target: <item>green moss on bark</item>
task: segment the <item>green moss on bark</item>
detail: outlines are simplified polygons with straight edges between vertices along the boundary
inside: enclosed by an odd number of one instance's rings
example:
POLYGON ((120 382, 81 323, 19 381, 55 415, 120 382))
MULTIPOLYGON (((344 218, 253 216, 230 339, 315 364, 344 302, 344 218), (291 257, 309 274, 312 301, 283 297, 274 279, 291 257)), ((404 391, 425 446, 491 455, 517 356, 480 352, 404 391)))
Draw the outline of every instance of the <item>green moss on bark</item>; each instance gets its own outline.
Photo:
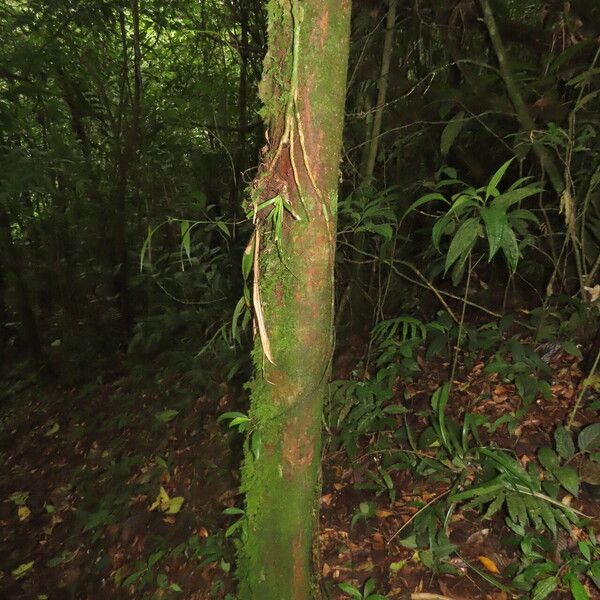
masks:
POLYGON ((246 495, 248 538, 239 555, 240 599, 245 600, 309 600, 315 587, 311 572, 313 538, 316 525, 321 442, 321 415, 332 350, 332 322, 334 231, 349 29, 349 0, 273 0, 269 4, 269 47, 261 90, 272 146, 255 187, 259 200, 282 193, 292 206, 304 205, 300 222, 287 213, 279 248, 275 242, 268 218, 259 218, 260 240, 258 281, 265 324, 275 364, 271 364, 263 354, 259 336, 254 353, 255 375, 250 385, 251 399, 250 415, 256 432, 260 433, 261 447, 258 459, 247 450, 242 471, 242 489, 246 495), (297 82, 293 81, 293 41, 299 49, 297 57, 297 82), (302 22, 297 16, 303 11, 302 22))

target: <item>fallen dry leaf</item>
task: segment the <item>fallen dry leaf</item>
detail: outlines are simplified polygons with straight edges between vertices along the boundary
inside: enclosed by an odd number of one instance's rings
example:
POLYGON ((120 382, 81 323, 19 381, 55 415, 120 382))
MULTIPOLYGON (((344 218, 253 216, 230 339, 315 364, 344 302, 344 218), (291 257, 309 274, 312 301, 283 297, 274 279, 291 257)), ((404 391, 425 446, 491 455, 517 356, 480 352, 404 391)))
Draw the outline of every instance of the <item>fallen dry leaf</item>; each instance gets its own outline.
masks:
POLYGON ((320 501, 322 506, 326 506, 327 507, 331 505, 332 499, 332 494, 326 494, 321 497, 320 501))
POLYGON ((492 573, 496 574, 500 574, 500 572, 498 568, 493 560, 485 556, 478 556, 477 558, 484 567, 487 570, 492 573))

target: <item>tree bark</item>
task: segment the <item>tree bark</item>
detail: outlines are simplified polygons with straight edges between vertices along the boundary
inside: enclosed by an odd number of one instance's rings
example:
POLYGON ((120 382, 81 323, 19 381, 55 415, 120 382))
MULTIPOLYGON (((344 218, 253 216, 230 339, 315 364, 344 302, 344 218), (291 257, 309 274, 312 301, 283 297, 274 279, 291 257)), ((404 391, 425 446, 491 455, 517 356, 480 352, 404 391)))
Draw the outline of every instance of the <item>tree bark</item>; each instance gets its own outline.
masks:
POLYGON ((254 254, 254 306, 257 334, 254 353, 255 375, 251 384, 250 431, 242 473, 242 489, 246 495, 246 532, 239 555, 240 600, 309 600, 316 590, 312 569, 312 552, 318 521, 318 492, 321 440, 321 416, 333 347, 333 277, 337 192, 342 138, 351 0, 281 0, 269 3, 269 47, 260 88, 270 144, 254 184, 255 233, 250 247, 254 254), (261 203, 278 198, 286 203, 280 228, 269 207, 259 209, 261 203))
POLYGON ((6 282, 5 273, 5 267, 0 260, 0 372, 2 371, 2 367, 6 362, 6 356, 5 356, 8 339, 7 333, 8 313, 5 301, 6 282))
POLYGON ((378 97, 369 146, 368 154, 364 176, 365 182, 369 184, 373 176, 377 155, 386 101, 390 66, 393 47, 394 33, 398 0, 390 0, 387 16, 381 67, 380 76, 378 84, 378 97))
POLYGON ((535 123, 515 81, 510 66, 507 53, 502 40, 489 0, 480 0, 485 23, 498 61, 501 76, 504 82, 509 97, 515 109, 520 126, 529 134, 532 141, 532 146, 550 180, 555 192, 559 196, 564 192, 565 185, 559 169, 548 149, 534 139, 535 133, 535 123))
POLYGON ((15 307, 20 319, 23 333, 23 338, 32 362, 38 366, 44 366, 45 359, 41 344, 36 316, 31 305, 28 288, 24 278, 21 254, 15 246, 12 237, 9 217, 4 207, 0 205, 0 252, 4 258, 4 265, 8 272, 12 274, 17 306, 15 307))

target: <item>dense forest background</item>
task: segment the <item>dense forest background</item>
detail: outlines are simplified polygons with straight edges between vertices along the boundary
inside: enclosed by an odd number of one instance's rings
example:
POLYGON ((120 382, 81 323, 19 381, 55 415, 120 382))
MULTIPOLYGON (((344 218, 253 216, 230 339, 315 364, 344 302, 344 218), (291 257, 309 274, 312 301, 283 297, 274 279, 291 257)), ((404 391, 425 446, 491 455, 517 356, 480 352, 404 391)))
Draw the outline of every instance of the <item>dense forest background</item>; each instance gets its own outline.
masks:
MULTIPOLYGON (((598 302, 600 297, 600 5, 594 0, 366 0, 354 2, 340 189, 336 264, 336 350, 329 404, 326 409, 321 571, 329 597, 375 598, 374 585, 391 599, 430 590, 456 598, 600 597, 600 549, 593 535, 599 474, 598 302), (475 523, 485 515, 491 520, 485 535, 475 523)), ((253 227, 250 191, 267 144, 258 92, 267 41, 267 3, 256 0, 5 0, 0 9, 0 452, 8 468, 0 480, 0 586, 9 598, 225 597, 235 591, 231 571, 244 517, 236 492, 241 445, 249 443, 245 383, 251 376, 252 317, 245 251, 253 227)))

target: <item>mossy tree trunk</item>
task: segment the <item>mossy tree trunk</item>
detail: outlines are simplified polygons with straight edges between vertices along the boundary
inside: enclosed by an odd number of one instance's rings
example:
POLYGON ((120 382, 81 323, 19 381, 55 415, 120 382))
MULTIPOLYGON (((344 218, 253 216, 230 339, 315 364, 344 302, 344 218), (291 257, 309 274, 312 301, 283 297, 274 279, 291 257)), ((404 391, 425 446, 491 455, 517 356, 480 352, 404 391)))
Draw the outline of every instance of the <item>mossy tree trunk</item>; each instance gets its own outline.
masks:
POLYGON ((254 309, 257 334, 254 355, 256 372, 251 385, 251 432, 244 459, 242 488, 246 495, 247 536, 242 545, 239 560, 240 596, 242 600, 307 600, 317 593, 312 567, 318 520, 319 475, 321 450, 321 416, 333 347, 333 276, 337 195, 343 124, 351 0, 269 0, 269 43, 260 90, 268 133, 268 143, 254 188, 252 197, 256 226, 251 250, 254 254, 254 309), (275 225, 278 205, 283 208, 281 226, 275 225), (273 204, 261 209, 261 204, 276 198, 273 204))

